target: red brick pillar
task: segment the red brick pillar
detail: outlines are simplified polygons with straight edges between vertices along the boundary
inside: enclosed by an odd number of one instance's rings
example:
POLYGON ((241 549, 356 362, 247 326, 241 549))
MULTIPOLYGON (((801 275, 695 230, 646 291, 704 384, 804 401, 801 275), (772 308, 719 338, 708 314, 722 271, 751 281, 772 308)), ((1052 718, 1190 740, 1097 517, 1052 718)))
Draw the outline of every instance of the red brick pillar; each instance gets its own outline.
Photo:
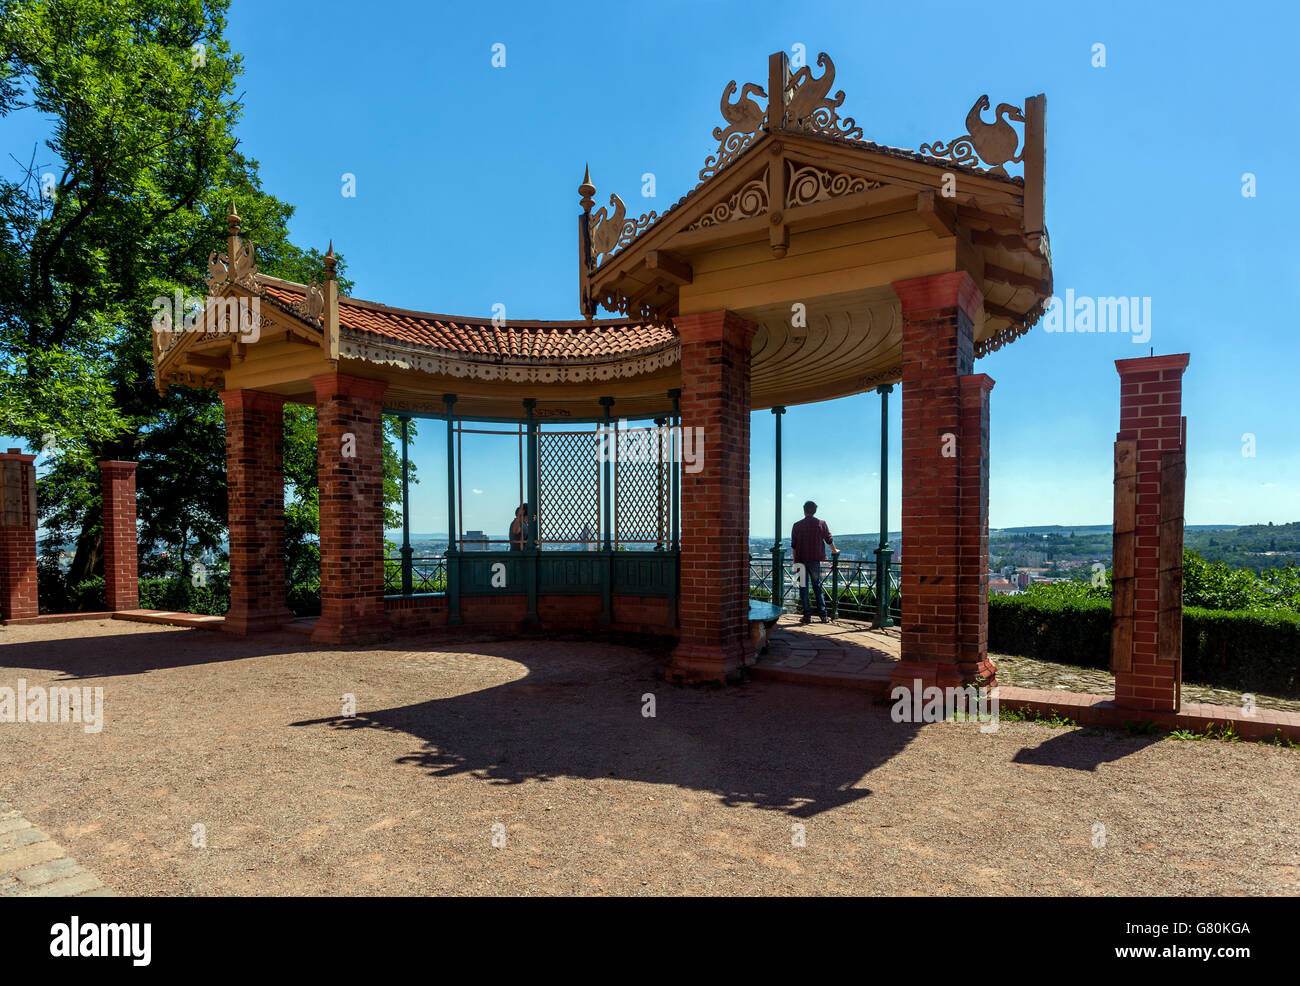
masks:
POLYGON ((38 601, 36 551, 36 495, 35 456, 23 454, 16 448, 10 448, 6 453, 0 454, 0 622, 35 618, 38 614, 38 601))
POLYGON ((278 629, 293 617, 287 606, 285 555, 283 463, 283 397, 251 390, 234 390, 221 393, 225 407, 231 604, 225 618, 224 630, 241 634, 278 629))
POLYGON ((138 563, 136 495, 136 462, 105 460, 98 463, 101 473, 103 549, 106 604, 109 611, 133 610, 139 608, 138 585, 138 563))
POLYGON ((958 597, 958 666, 967 679, 994 674, 994 668, 987 658, 988 624, 988 558, 989 460, 989 396, 995 382, 986 374, 968 374, 958 378, 961 410, 961 432, 959 448, 959 478, 961 511, 959 517, 958 546, 959 568, 958 597))
POLYGON ((902 585, 901 660, 890 680, 909 687, 919 677, 925 686, 960 686, 981 677, 990 688, 995 682, 995 667, 987 658, 987 557, 989 394, 994 382, 984 374, 972 374, 974 358, 973 323, 984 305, 981 292, 968 273, 960 271, 894 283, 902 309, 902 585))
MULTIPOLYGON (((1182 473, 1171 477, 1171 469, 1183 469, 1184 427, 1181 405, 1182 376, 1189 362, 1189 353, 1115 361, 1121 380, 1121 421, 1116 443, 1136 442, 1132 553, 1131 615, 1122 615, 1130 622, 1121 637, 1129 637, 1127 669, 1115 668, 1115 703, 1118 707, 1156 711, 1178 710, 1181 663, 1181 595, 1183 503, 1182 473), (1162 471, 1166 476, 1162 505, 1162 471), (1167 542, 1162 553, 1162 529, 1167 542)), ((1121 561, 1117 550, 1115 575, 1118 596, 1121 561)), ((1112 661, 1118 655, 1112 646, 1112 661)))
POLYGON ((679 316, 673 320, 680 337, 682 388, 680 407, 683 434, 703 435, 703 445, 695 444, 703 468, 691 473, 684 462, 681 476, 680 639, 668 668, 671 679, 687 681, 723 681, 735 676, 748 657, 750 347, 756 326, 728 310, 679 316))
POLYGON ((317 394, 317 427, 322 613, 311 639, 326 643, 342 643, 374 638, 390 629, 383 601, 383 492, 382 397, 387 384, 378 381, 334 373, 311 378, 317 394))

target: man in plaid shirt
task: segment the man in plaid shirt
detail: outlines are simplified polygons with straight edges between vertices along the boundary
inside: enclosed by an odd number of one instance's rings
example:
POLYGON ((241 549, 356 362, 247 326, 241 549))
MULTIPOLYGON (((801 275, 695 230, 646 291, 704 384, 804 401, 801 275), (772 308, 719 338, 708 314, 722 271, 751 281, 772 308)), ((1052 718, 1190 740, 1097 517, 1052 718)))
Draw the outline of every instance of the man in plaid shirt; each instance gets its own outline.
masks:
POLYGON ((791 535, 793 561, 804 566, 805 576, 801 581, 800 590, 802 609, 801 624, 811 623, 809 592, 810 585, 815 589, 819 617, 823 623, 828 622, 821 585, 820 564, 826 558, 824 546, 829 545, 835 555, 840 554, 826 523, 816 518, 817 504, 810 500, 804 504, 804 518, 793 525, 791 535))

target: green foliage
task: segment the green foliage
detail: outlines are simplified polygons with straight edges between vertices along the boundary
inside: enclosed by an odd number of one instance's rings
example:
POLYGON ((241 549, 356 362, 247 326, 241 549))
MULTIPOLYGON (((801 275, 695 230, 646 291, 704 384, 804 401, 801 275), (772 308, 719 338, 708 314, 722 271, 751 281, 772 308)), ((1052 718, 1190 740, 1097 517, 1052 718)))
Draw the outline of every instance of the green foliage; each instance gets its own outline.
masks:
POLYGON ((1060 713, 1054 708, 1044 712, 1028 707, 1012 708, 1000 707, 998 715, 999 720, 1005 722, 1036 722, 1055 728, 1073 727, 1078 725, 1075 721, 1060 713))
MULTIPOLYGON (((1300 614, 1276 607, 1245 610, 1212 610, 1188 606, 1183 613, 1183 680, 1225 688, 1288 696, 1300 696, 1300 614)), ((989 601, 989 650, 1091 668, 1108 669, 1110 664, 1110 602, 1066 592, 991 597, 989 601)))
POLYGON ((1300 695, 1300 614, 1279 608, 1240 610, 1213 610, 1186 606, 1183 618, 1183 674, 1185 679, 1245 691, 1257 691, 1285 696, 1300 695))
POLYGON ((1244 568, 1234 568, 1223 562, 1208 562, 1197 551, 1184 551, 1184 605, 1223 610, 1236 610, 1279 607, 1300 613, 1300 568, 1294 565, 1266 570, 1260 573, 1244 568))
POLYGON ((988 602, 989 624, 989 649, 998 652, 1080 666, 1105 668, 1109 666, 1110 606, 1109 600, 1090 598, 1084 589, 1073 584, 1062 584, 1051 587, 1054 591, 1038 591, 1040 587, 1017 596, 991 596, 988 602))
MULTIPOLYGON (((234 130, 241 112, 236 88, 242 63, 223 37, 228 0, 195 0, 0 0, 0 119, 21 112, 47 121, 47 140, 33 151, 16 179, 0 178, 0 430, 44 450, 38 493, 43 529, 40 600, 56 610, 96 605, 93 576, 102 570, 98 459, 136 460, 143 573, 189 585, 194 558, 203 551, 218 554, 226 523, 223 414, 217 394, 176 387, 160 396, 152 378, 153 298, 203 293, 208 252, 224 248, 227 205, 236 200, 245 237, 256 244, 258 267, 267 274, 301 282, 323 279, 323 256, 288 241, 290 206, 263 191, 256 162, 242 154, 234 130), (66 577, 60 575, 59 555, 69 542, 77 546, 66 577)), ((314 417, 310 409, 291 407, 286 412, 287 545, 291 584, 303 584, 318 568, 314 417)), ((396 496, 397 464, 389 441, 385 442, 385 494, 389 515, 396 496)), ((345 260, 339 257, 340 291, 350 292, 345 260)), ((149 590, 180 600, 188 590, 149 590)))

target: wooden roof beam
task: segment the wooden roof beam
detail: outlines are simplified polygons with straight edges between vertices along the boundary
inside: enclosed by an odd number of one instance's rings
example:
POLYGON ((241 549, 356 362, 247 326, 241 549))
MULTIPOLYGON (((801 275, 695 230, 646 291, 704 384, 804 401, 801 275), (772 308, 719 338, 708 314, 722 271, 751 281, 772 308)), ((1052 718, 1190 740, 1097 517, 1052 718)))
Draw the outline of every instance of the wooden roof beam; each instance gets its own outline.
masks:
POLYGON ((1001 246, 1010 251, 1030 253, 1029 249, 1022 235, 999 233, 987 230, 970 229, 971 242, 976 246, 989 247, 1001 246))
POLYGON ((956 209, 958 222, 974 227, 979 226, 986 226, 996 232, 1010 234, 1019 234, 1021 230, 1021 222, 1016 217, 987 212, 979 209, 960 206, 956 209))
POLYGON ((651 250, 646 253, 645 263, 647 269, 679 285, 691 284, 693 280, 693 271, 690 264, 670 252, 661 250, 651 250))
POLYGON ((956 224, 951 207, 937 197, 933 189, 917 193, 917 211, 938 237, 945 238, 956 236, 956 224))
POLYGON ((1051 294, 1051 285, 1048 280, 1028 274, 1007 269, 987 262, 984 267, 984 277, 1013 287, 1030 289, 1040 296, 1047 296, 1051 294))
POLYGON ((1023 312, 1017 312, 1003 306, 985 300, 984 307, 987 317, 991 319, 1003 319, 1017 326, 1023 325, 1027 314, 1023 312))

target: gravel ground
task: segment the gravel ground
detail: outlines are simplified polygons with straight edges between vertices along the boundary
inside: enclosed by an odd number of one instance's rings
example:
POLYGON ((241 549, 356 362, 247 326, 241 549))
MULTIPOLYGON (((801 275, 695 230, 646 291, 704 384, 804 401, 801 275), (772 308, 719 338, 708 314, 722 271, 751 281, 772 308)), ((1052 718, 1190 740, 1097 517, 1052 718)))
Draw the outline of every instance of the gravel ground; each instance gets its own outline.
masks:
MULTIPOLYGON (((1114 696, 1114 676, 1107 670, 1074 666, 1009 655, 989 654, 998 669, 998 682, 1003 685, 1029 688, 1058 689, 1088 694, 1114 696)), ((1242 691, 1186 682, 1182 686, 1182 698, 1184 702, 1206 703, 1236 708, 1243 706, 1242 691)), ((1255 693, 1255 707, 1281 711, 1300 712, 1300 699, 1255 693)))
POLYGON ((0 629, 0 686, 70 684, 103 688, 107 724, 95 735, 74 724, 0 724, 0 794, 117 892, 140 895, 589 894, 1296 894, 1300 889, 1300 752, 1251 744, 1199 743, 1009 722, 987 735, 974 723, 898 724, 862 694, 765 682, 719 690, 670 687, 656 678, 664 656, 625 645, 586 641, 411 638, 353 652, 315 648, 301 635, 278 633, 242 639, 216 633, 107 621, 0 629), (341 715, 344 694, 355 695, 356 717, 341 715), (641 715, 647 692, 656 698, 655 717, 641 715), (203 825, 207 848, 193 847, 195 825, 203 825), (793 846, 801 825, 807 846, 793 846))

